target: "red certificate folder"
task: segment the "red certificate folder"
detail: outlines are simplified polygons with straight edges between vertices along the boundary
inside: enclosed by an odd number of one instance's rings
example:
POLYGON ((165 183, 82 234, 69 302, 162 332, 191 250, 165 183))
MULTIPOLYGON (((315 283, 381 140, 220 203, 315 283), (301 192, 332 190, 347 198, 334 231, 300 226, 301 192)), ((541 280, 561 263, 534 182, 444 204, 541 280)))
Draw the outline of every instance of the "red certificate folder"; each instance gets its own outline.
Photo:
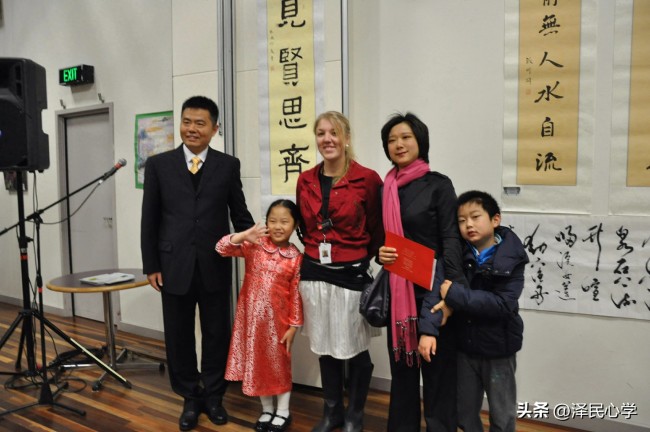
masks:
POLYGON ((431 290, 434 278, 436 261, 435 256, 435 251, 423 245, 391 232, 386 231, 385 236, 385 246, 392 247, 396 249, 398 257, 395 263, 388 265, 384 265, 385 269, 409 280, 414 283, 427 289, 431 290))

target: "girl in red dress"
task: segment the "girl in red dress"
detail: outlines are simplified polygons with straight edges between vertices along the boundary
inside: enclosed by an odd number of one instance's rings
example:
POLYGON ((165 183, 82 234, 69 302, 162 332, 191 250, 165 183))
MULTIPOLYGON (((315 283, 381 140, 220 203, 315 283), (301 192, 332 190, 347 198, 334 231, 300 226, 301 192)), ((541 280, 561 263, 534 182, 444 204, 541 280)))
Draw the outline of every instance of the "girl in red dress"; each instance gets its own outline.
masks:
POLYGON ((292 201, 282 199, 272 203, 266 215, 266 224, 257 224, 245 231, 225 236, 216 244, 216 251, 223 256, 245 257, 245 276, 238 301, 225 378, 231 381, 242 381, 242 392, 249 396, 259 396, 262 403, 262 414, 256 424, 255 431, 283 432, 291 422, 289 402, 292 383, 290 350, 297 328, 303 325, 302 303, 298 287, 302 254, 289 240, 299 223, 299 210, 292 201), (277 396, 277 409, 274 409, 273 396, 277 396))

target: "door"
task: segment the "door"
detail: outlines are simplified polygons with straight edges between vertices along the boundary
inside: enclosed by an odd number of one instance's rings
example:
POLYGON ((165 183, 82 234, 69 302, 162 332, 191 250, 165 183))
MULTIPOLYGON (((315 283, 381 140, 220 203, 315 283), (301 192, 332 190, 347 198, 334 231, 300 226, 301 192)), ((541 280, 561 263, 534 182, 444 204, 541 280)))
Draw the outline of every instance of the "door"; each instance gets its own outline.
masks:
MULTIPOLYGON (((63 273, 100 270, 117 268, 117 256, 115 222, 115 186, 114 179, 110 178, 102 182, 94 181, 115 164, 113 139, 112 104, 105 104, 100 106, 58 113, 59 127, 60 170, 62 190, 62 196, 74 193, 68 203, 62 202, 62 213, 64 217, 71 215, 62 225, 62 233, 64 264, 63 273), (79 191, 85 184, 89 186, 79 191)), ((102 294, 98 293, 74 294, 73 306, 75 315, 100 321, 104 321, 103 312, 102 294)), ((117 291, 112 297, 114 315, 119 316, 119 299, 117 291)))

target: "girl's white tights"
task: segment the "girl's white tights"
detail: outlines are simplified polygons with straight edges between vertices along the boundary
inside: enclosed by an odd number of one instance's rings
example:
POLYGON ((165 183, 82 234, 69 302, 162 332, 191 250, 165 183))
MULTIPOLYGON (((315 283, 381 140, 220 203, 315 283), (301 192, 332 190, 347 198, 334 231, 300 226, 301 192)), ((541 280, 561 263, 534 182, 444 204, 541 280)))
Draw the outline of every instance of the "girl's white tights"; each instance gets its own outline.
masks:
MULTIPOLYGON (((271 420, 271 416, 265 413, 273 413, 286 418, 290 415, 289 406, 291 392, 289 391, 277 396, 277 410, 274 411, 273 396, 260 396, 263 414, 259 418, 259 422, 268 422, 271 420)), ((273 424, 280 425, 284 423, 284 419, 274 417, 272 423, 273 424)))

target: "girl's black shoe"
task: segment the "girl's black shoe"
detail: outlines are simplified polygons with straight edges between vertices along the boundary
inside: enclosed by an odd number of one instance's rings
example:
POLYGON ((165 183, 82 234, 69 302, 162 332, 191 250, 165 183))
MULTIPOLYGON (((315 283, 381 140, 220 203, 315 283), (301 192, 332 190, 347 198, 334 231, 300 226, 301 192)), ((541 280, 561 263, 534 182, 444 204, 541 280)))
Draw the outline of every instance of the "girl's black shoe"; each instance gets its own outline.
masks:
POLYGON ((269 424, 268 429, 269 432, 283 432, 287 429, 290 424, 292 420, 290 413, 288 417, 281 416, 276 414, 273 418, 279 418, 284 420, 283 424, 278 425, 271 423, 269 424))
POLYGON ((261 416, 260 414, 260 419, 263 415, 267 415, 271 417, 268 421, 263 422, 258 419, 255 426, 255 431, 260 432, 266 432, 268 431, 272 421, 274 417, 274 414, 269 412, 263 412, 261 416))

